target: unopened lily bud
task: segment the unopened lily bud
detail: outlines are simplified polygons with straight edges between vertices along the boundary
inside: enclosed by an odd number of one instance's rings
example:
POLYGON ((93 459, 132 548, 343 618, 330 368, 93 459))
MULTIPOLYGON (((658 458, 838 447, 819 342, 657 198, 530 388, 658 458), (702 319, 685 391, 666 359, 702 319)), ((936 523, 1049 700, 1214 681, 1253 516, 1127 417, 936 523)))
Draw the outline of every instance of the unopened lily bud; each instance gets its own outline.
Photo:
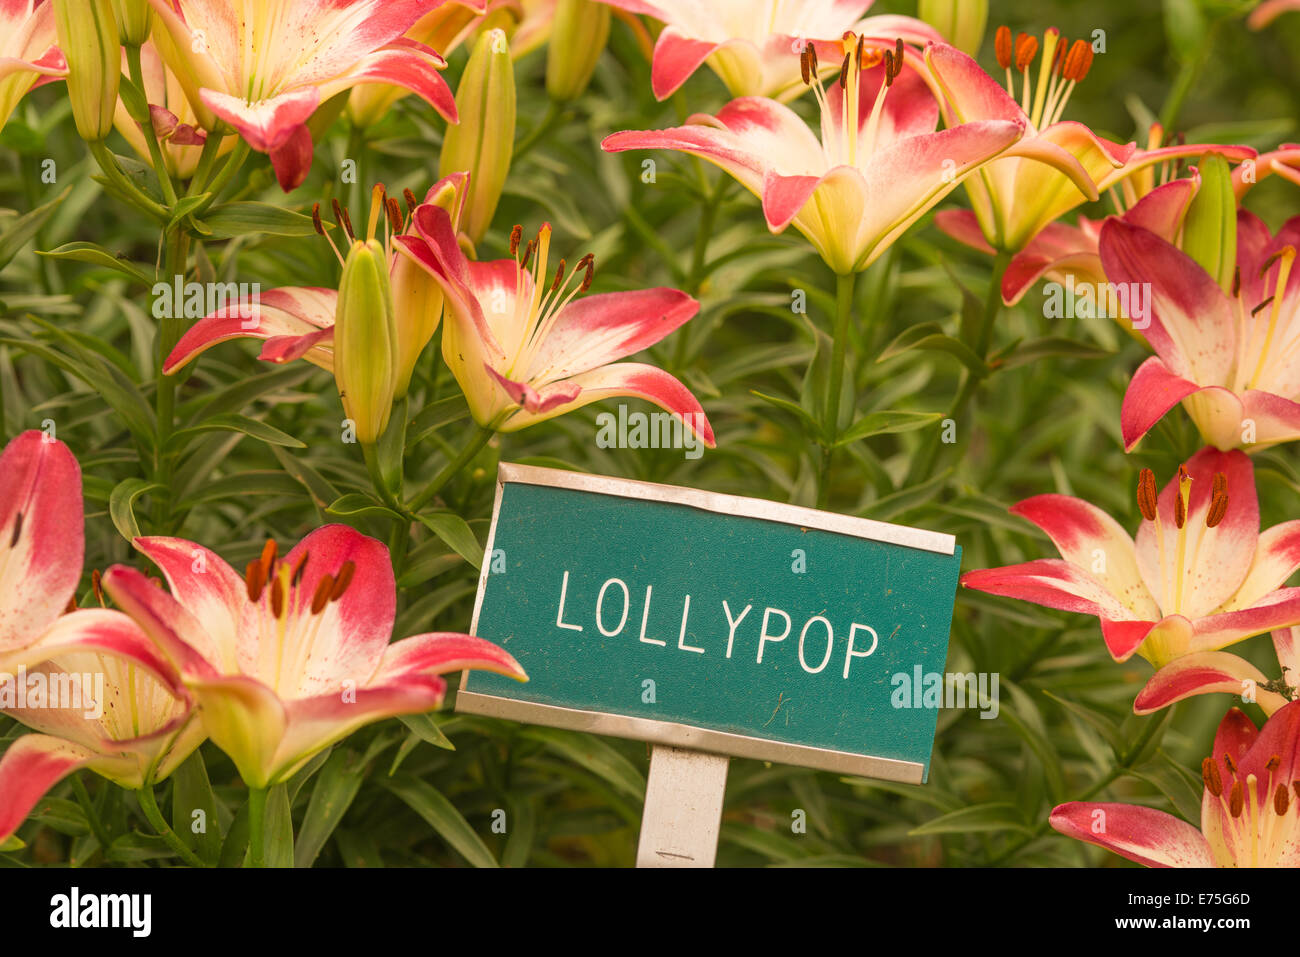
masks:
POLYGON ((127 46, 140 46, 149 38, 151 27, 151 9, 148 0, 112 0, 113 7, 119 30, 120 43, 127 46))
POLYGON ((955 47, 973 57, 977 56, 985 33, 988 13, 988 0, 919 0, 918 17, 932 26, 955 47))
POLYGON ((444 178, 456 172, 470 172, 471 178, 461 228, 475 242, 481 239, 489 227, 499 201, 512 159, 516 117, 516 96, 510 47, 504 31, 495 28, 480 35, 467 64, 455 97, 460 122, 447 130, 440 159, 440 176, 444 178))
POLYGON ((338 293, 334 331, 334 371, 345 414, 354 423, 356 439, 364 445, 375 444, 386 429, 394 399, 396 360, 396 338, 394 305, 383 243, 373 240, 353 242, 346 258, 338 293))
MULTIPOLYGON (((399 400, 406 395, 419 357, 432 338, 442 318, 444 303, 442 288, 425 267, 400 252, 395 256, 391 276, 392 293, 394 302, 397 357, 394 396, 399 400)), ((424 204, 439 206, 449 213, 453 227, 457 226, 469 179, 465 173, 457 173, 438 182, 425 197, 424 204)))
POLYGON ((578 98, 585 92, 600 57, 606 46, 610 29, 611 9, 608 5, 587 0, 557 0, 547 55, 546 89, 549 96, 559 102, 567 102, 578 98))
POLYGON ((66 80, 78 135, 88 142, 102 141, 112 130, 120 83, 121 55, 119 33, 112 0, 53 0, 59 47, 67 60, 69 73, 66 80))
POLYGON ((1206 155, 1199 165, 1201 183, 1196 195, 1189 206, 1184 225, 1183 250, 1216 280, 1225 293, 1232 294, 1237 257, 1237 208, 1228 161, 1219 155, 1206 155))

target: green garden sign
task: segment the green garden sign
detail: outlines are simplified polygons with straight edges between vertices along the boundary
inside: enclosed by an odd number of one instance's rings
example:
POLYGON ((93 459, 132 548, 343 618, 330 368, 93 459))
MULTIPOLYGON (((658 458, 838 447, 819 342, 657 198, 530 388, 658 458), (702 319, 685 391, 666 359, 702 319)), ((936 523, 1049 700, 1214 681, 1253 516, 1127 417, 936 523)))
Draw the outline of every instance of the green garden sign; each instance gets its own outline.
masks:
MULTIPOLYGON (((456 710, 646 741, 668 749, 752 758, 911 783, 926 781, 938 711, 896 694, 894 676, 943 671, 961 553, 952 536, 765 501, 696 490, 502 463, 492 524, 475 610, 473 633, 507 648, 531 676, 525 685, 484 672, 464 673, 456 710)), ((658 752, 648 788, 654 792, 658 752)))

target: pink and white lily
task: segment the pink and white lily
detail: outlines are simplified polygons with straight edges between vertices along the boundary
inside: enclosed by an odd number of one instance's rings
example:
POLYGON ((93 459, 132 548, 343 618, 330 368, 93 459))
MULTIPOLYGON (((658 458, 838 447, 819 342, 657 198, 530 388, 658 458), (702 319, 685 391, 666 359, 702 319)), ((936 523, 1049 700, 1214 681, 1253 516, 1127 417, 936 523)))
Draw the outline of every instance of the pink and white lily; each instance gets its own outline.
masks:
POLYGON ((712 0, 708 4, 685 0, 599 0, 632 14, 645 15, 665 23, 655 45, 652 64, 652 88, 657 99, 664 100, 678 90, 701 66, 707 64, 726 85, 733 97, 769 97, 784 101, 796 96, 803 90, 798 54, 812 41, 830 69, 836 68, 840 59, 839 40, 848 31, 891 46, 897 36, 916 46, 942 41, 941 35, 926 23, 910 17, 889 15, 862 19, 874 0, 712 0))
MULTIPOLYGON (((966 183, 975 221, 988 247, 1015 253, 1026 248, 1039 233, 1064 214, 1135 177, 1149 176, 1154 165, 1215 151, 1235 160, 1256 156, 1250 148, 1184 144, 1138 150, 1134 143, 1119 144, 1097 136, 1086 125, 1061 119, 1075 87, 1088 74, 1093 57, 1091 45, 1079 39, 1070 44, 1053 28, 1044 34, 1036 81, 1029 73, 1041 47, 1037 38, 1021 33, 1013 43, 1009 29, 1001 27, 997 37, 997 56, 1007 78, 1005 88, 980 68, 974 60, 949 45, 936 45, 926 49, 926 61, 948 125, 991 120, 1015 121, 1025 125, 1025 137, 1003 157, 987 165, 966 183), (1015 98, 1015 71, 1021 74, 1020 103, 1015 98)), ((1154 142, 1158 142, 1159 130, 1153 130, 1154 142)), ((1134 190, 1129 203, 1141 192, 1134 190)))
POLYGON ((843 40, 841 77, 824 92, 817 74, 815 49, 806 47, 802 60, 821 107, 821 139, 788 107, 769 99, 746 97, 732 101, 717 116, 693 115, 686 126, 659 131, 627 131, 613 134, 602 143, 604 150, 671 149, 696 155, 721 167, 760 199, 769 229, 777 234, 791 224, 804 234, 836 273, 856 272, 867 267, 917 220, 983 164, 1013 147, 1026 128, 1022 119, 970 122, 936 133, 939 109, 913 57, 906 56, 902 42, 882 53, 851 34, 843 40))
POLYGON ((1256 634, 1300 623, 1300 588, 1281 587, 1300 566, 1300 521, 1285 522, 1261 533, 1252 461, 1244 453, 1205 448, 1192 457, 1156 498, 1154 475, 1144 469, 1137 495, 1143 520, 1135 540, 1108 514, 1078 498, 1054 494, 1035 496, 1010 509, 1042 528, 1057 547, 1063 558, 968 572, 960 580, 965 587, 1098 617, 1106 645, 1114 660, 1125 661, 1135 652, 1159 668, 1187 654, 1219 650, 1256 634))
POLYGON ((650 347, 691 319, 699 309, 698 301, 678 290, 663 288, 582 296, 591 286, 595 257, 585 256, 570 269, 562 258, 552 276, 550 254, 551 227, 547 223, 522 250, 520 226, 512 232, 511 248, 515 258, 488 262, 468 260, 459 244, 451 216, 440 206, 425 204, 413 216, 417 234, 398 237, 398 249, 433 276, 446 296, 446 319, 442 339, 443 357, 464 393, 476 423, 498 431, 513 432, 603 399, 621 396, 642 397, 677 416, 711 449, 715 436, 699 402, 683 384, 667 372, 645 363, 615 361, 650 347))
POLYGON ((1167 240, 1149 230, 1117 220, 1108 221, 1100 233, 1099 249, 1108 280, 1118 284, 1149 283, 1151 315, 1146 337, 1156 354, 1139 367, 1126 393, 1120 412, 1125 447, 1130 451, 1169 410, 1181 402, 1207 442, 1221 449, 1245 448, 1253 451, 1300 437, 1300 364, 1294 360, 1300 345, 1300 273, 1293 270, 1300 233, 1300 217, 1286 222, 1274 237, 1259 218, 1243 210, 1237 213, 1237 280, 1229 294, 1203 268, 1167 240))
POLYGON ((33 88, 67 76, 67 62, 58 47, 52 4, 47 0, 0 0, 0 129, 4 126, 19 101, 33 88))
MULTIPOLYGON (((334 374, 334 326, 338 304, 338 290, 314 287, 287 287, 260 293, 256 298, 231 303, 195 323, 182 337, 164 362, 163 373, 172 375, 203 352, 220 343, 240 338, 260 339, 265 342, 258 358, 278 365, 301 358, 334 374)), ((400 363, 400 394, 404 394, 417 358, 434 334, 441 319, 443 303, 441 291, 409 257, 398 254, 393 235, 388 235, 391 286, 395 309, 400 363)), ((441 179, 427 192, 424 203, 437 203, 449 209, 458 222, 465 197, 468 175, 461 172, 441 179)), ((410 217, 403 219, 403 228, 410 228, 410 217)), ((416 209, 413 197, 407 201, 412 210, 416 209)))
POLYGON ((242 577, 214 552, 181 538, 137 538, 134 545, 162 571, 171 591, 161 589, 135 569, 115 565, 104 575, 104 588, 176 667, 209 737, 231 757, 247 786, 260 789, 283 781, 319 751, 365 725, 395 715, 427 712, 441 705, 447 686, 442 673, 469 668, 485 669, 526 681, 526 676, 510 655, 483 639, 452 633, 423 634, 390 644, 396 605, 396 584, 386 546, 345 526, 329 525, 312 532, 281 559, 272 541, 242 577))
POLYGON ((0 757, 0 842, 13 833, 48 790, 64 777, 84 767, 125 788, 137 789, 163 781, 206 737, 172 668, 131 619, 117 610, 78 610, 62 617, 46 632, 41 644, 48 658, 0 681, 0 701, 5 702, 4 712, 38 732, 17 738, 0 757), (20 698, 19 680, 28 685, 20 698), (46 689, 38 700, 34 689, 46 689))
POLYGON ((1300 703, 1293 703, 1278 711, 1260 731, 1239 709, 1230 710, 1219 725, 1212 752, 1202 763, 1203 793, 1200 829, 1168 813, 1133 805, 1101 802, 1072 802, 1055 807, 1049 819, 1052 827, 1062 834, 1103 847, 1132 861, 1152 867, 1300 867, 1300 771, 1300 703))
POLYGON ((1300 628, 1293 627, 1275 630, 1271 635, 1281 672, 1280 678, 1270 679, 1249 661, 1232 653, 1216 651, 1198 652, 1181 657, 1158 670, 1139 693, 1134 704, 1135 714, 1151 713, 1176 702, 1199 694, 1228 693, 1259 705, 1266 715, 1271 715, 1296 698, 1300 680, 1300 628))
POLYGON ((361 83, 384 83, 405 87, 423 98, 450 122, 457 120, 454 98, 439 72, 447 64, 437 52, 402 35, 438 5, 439 0, 150 0, 157 16, 153 38, 164 60, 177 76, 203 129, 220 133, 220 122, 235 128, 252 149, 269 154, 280 185, 287 193, 302 183, 311 167, 313 143, 306 122, 324 101, 361 83))

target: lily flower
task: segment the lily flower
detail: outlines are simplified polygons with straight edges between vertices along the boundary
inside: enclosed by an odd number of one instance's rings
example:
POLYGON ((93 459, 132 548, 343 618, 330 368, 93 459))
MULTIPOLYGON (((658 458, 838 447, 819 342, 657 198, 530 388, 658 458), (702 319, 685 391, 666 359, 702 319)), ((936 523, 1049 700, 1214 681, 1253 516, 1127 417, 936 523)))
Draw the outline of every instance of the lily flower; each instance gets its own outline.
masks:
POLYGON ((1238 166, 1233 172, 1233 190, 1239 201, 1255 184, 1273 174, 1279 175, 1296 185, 1300 185, 1300 144, 1283 144, 1278 149, 1259 155, 1253 164, 1238 166))
POLYGON ((1300 236, 1300 217, 1289 220, 1274 237, 1259 218, 1243 210, 1237 212, 1237 276, 1228 292, 1196 262, 1158 234, 1116 219, 1106 223, 1100 234, 1099 250, 1108 279, 1118 284, 1150 284, 1150 315, 1145 335, 1156 354, 1138 368, 1124 398, 1120 417, 1126 450, 1130 450, 1173 407, 1181 402, 1207 442, 1221 449, 1248 448, 1253 451, 1300 437, 1300 365, 1293 360, 1300 345, 1300 273, 1292 272, 1300 236))
POLYGON ((281 559, 272 540, 242 577, 215 553, 187 540, 158 537, 137 538, 134 545, 160 569, 171 591, 159 588, 140 572, 124 566, 111 567, 103 578, 104 588, 171 661, 194 701, 207 735, 230 756, 247 786, 261 789, 285 780, 315 754, 366 724, 396 715, 426 712, 440 706, 447 688, 442 673, 469 668, 486 669, 524 681, 527 677, 512 656, 482 639, 455 633, 424 634, 390 644, 396 607, 396 584, 386 546, 346 526, 328 525, 311 533, 281 559))
POLYGON ((57 45, 56 29, 52 3, 48 0, 8 0, 0 5, 0 129, 4 126, 17 104, 31 89, 66 77, 68 70, 66 60, 57 45))
POLYGON ((1259 705, 1266 715, 1272 715, 1297 697, 1297 688, 1300 684, 1300 628, 1293 627, 1273 631, 1272 638, 1281 671, 1281 678, 1271 680, 1247 660, 1231 653, 1214 651, 1194 653, 1179 658, 1158 670, 1139 693, 1134 704, 1134 713, 1147 714, 1194 695, 1213 693, 1229 693, 1259 705))
MULTIPOLYGON (((201 319, 185 333, 164 362, 164 374, 173 374, 212 346, 238 338, 254 338, 266 342, 258 358, 278 365, 301 358, 333 374, 336 370, 334 343, 338 290, 313 287, 286 287, 260 293, 256 298, 238 300, 201 319)), ((406 394, 416 362, 436 330, 443 312, 442 291, 426 272, 393 247, 393 236, 408 229, 411 221, 396 209, 395 202, 376 189, 376 209, 386 210, 383 221, 393 227, 387 235, 389 272, 397 330, 398 362, 395 395, 400 398, 406 394)), ((425 203, 444 206, 458 223, 466 194, 467 174, 457 173, 438 181, 425 196, 425 203)), ((418 207, 413 194, 405 197, 409 211, 418 207)), ((343 230, 349 228, 341 207, 337 217, 343 230)))
POLYGON ((770 97, 785 101, 802 92, 801 65, 792 57, 813 42, 831 70, 840 58, 839 39, 848 31, 891 45, 896 36, 915 46, 942 41, 942 36, 926 23, 910 17, 890 15, 861 19, 874 0, 712 0, 707 5, 684 0, 599 0, 631 14, 646 15, 665 23, 654 48, 652 67, 652 88, 657 99, 664 100, 675 92, 706 62, 726 85, 733 97, 770 97))
POLYGON ((0 843, 15 831, 46 792, 66 776, 84 767, 132 791, 165 780, 202 742, 205 735, 172 668, 131 619, 117 610, 77 610, 58 619, 42 638, 41 647, 46 659, 0 682, 0 705, 5 713, 38 732, 17 738, 0 757, 0 843), (18 682, 26 682, 27 689, 19 691, 18 682))
POLYGON ((1003 25, 996 33, 997 62, 1007 75, 1004 89, 973 60, 949 45, 935 45, 926 49, 926 62, 949 125, 990 119, 1024 123, 1025 137, 1003 157, 985 166, 966 183, 975 219, 986 243, 994 249, 1018 252, 1051 223, 1063 215, 1160 163, 1218 151, 1230 159, 1254 157, 1254 150, 1184 143, 1138 151, 1134 143, 1119 144, 1097 136, 1085 124, 1061 119, 1075 88, 1088 75, 1093 59, 1092 45, 1080 39, 1070 43, 1053 28, 1044 33, 1037 77, 1031 78, 1031 68, 1040 50, 1039 38, 1021 33, 1012 41, 1011 31, 1003 25), (1020 102, 1016 98, 1016 73, 1020 73, 1020 102))
POLYGON ((1300 789, 1297 756, 1300 752, 1300 703, 1293 703, 1277 712, 1260 731, 1241 710, 1231 709, 1219 725, 1211 755, 1202 762, 1203 793, 1200 829, 1168 813, 1138 806, 1100 802, 1072 802, 1055 807, 1049 819, 1052 827, 1062 834, 1103 847, 1129 860, 1152 867, 1300 867, 1300 789))
POLYGON ((624 395, 645 398, 678 417, 712 449, 715 437, 699 402, 683 384, 667 372, 648 364, 615 361, 651 346, 694 317, 699 302, 683 292, 668 287, 579 297, 592 286, 595 258, 588 253, 570 269, 562 258, 551 274, 549 222, 521 249, 522 227, 516 225, 511 235, 512 259, 483 262, 466 259, 449 213, 439 206, 425 204, 415 211, 414 222, 418 235, 398 236, 398 249, 422 267, 439 283, 446 297, 446 321, 442 339, 443 357, 464 393, 475 422, 498 431, 515 431, 603 399, 624 395))
POLYGON ((983 164, 1011 148, 1025 131, 1022 119, 969 122, 935 133, 940 110, 901 40, 886 52, 868 47, 866 38, 848 34, 843 41, 840 77, 824 92, 818 74, 818 52, 810 43, 801 56, 805 76, 817 95, 822 114, 820 140, 793 110, 773 100, 749 97, 733 100, 716 117, 695 114, 686 126, 660 131, 624 131, 606 138, 601 147, 612 152, 634 149, 674 149, 696 155, 721 167, 761 199, 768 228, 776 234, 792 224, 805 235, 833 270, 840 274, 864 270, 918 219, 983 164))
POLYGON ((287 193, 302 183, 310 169, 313 143, 306 122, 324 101, 361 83, 383 83, 402 86, 422 97, 450 122, 457 120, 453 96, 438 71, 447 65, 438 53, 424 45, 404 38, 403 34, 436 5, 437 0, 150 0, 157 15, 153 38, 164 60, 177 76, 203 129, 216 133, 219 122, 231 125, 255 151, 268 153, 280 185, 287 193))
POLYGON ((1125 661, 1135 652, 1159 668, 1189 653, 1219 650, 1254 635, 1300 623, 1300 588, 1281 588, 1300 564, 1300 520, 1284 523, 1261 533, 1252 461, 1242 453, 1203 448, 1185 464, 1157 497, 1154 474, 1146 468, 1141 472, 1137 498, 1143 520, 1135 541, 1112 517, 1079 498, 1054 494, 1035 496, 1012 507, 1011 512, 1037 524, 1060 550, 1062 560, 1037 560, 1013 566, 967 572, 960 580, 965 587, 1099 617, 1106 646, 1115 661, 1125 661))

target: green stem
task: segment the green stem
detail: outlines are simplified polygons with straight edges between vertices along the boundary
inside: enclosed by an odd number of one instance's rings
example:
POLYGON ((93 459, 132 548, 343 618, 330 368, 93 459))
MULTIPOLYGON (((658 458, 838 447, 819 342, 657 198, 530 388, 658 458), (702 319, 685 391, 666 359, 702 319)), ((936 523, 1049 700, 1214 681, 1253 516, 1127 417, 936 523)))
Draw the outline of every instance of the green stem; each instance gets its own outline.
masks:
MULTIPOLYGON (((176 203, 177 196, 165 163, 164 156, 151 120, 140 124, 165 204, 170 207, 176 203)), ((146 96, 141 61, 141 49, 139 45, 128 45, 125 49, 128 62, 129 75, 132 82, 141 93, 146 96)))
MULTIPOLYGON (((176 379, 162 372, 164 361, 181 338, 183 321, 180 315, 164 315, 159 321, 156 363, 156 437, 154 471, 154 481, 163 486, 164 491, 154 496, 154 517, 157 533, 167 534, 170 518, 170 492, 172 457, 165 448, 172 435, 174 423, 176 379)), ((163 280, 169 284, 174 282, 177 275, 184 276, 188 257, 189 236, 185 229, 178 224, 167 233, 163 280)))
MULTIPOLYGON (((1002 306, 1002 278, 1013 256, 1012 252, 1003 250, 996 254, 979 326, 975 333, 973 345, 979 357, 987 361, 992 341, 993 330, 1002 306)), ((956 422, 974 397, 985 377, 966 369, 962 385, 947 417, 956 422)), ((908 485, 916 484, 933 475, 943 442, 936 440, 928 445, 908 477, 908 485)))
POLYGON ((75 774, 72 778, 72 787, 78 802, 86 817, 92 832, 102 848, 107 852, 111 840, 91 800, 88 792, 79 774, 75 774))
POLYGON ((836 313, 834 323, 830 374, 825 400, 825 412, 823 422, 823 446, 818 481, 817 507, 824 508, 829 500, 830 482, 830 472, 833 454, 833 444, 839 435, 840 402, 845 372, 850 323, 854 301, 854 293, 857 273, 851 272, 836 275, 836 313))
POLYGON ((543 117, 521 140, 514 148, 512 156, 512 162, 516 162, 529 151, 548 134, 560 118, 563 112, 562 105, 551 99, 543 117))
POLYGON ((479 431, 454 459, 450 460, 426 488, 421 491, 409 504, 409 510, 414 513, 426 504, 482 450, 496 432, 488 427, 480 427, 479 431))
POLYGON ((186 195, 191 197, 202 193, 211 176, 211 171, 220 150, 221 143, 224 137, 214 132, 209 132, 203 146, 199 160, 191 177, 190 185, 186 195))
POLYGON ((147 785, 136 792, 141 808, 151 825, 170 847, 191 867, 204 868, 208 866, 181 839, 169 825, 159 809, 151 785, 147 785))
MULTIPOLYGON (((213 205, 234 176, 243 166, 249 154, 250 149, 245 141, 241 138, 214 179, 201 190, 210 193, 208 199, 195 209, 192 215, 199 216, 213 205)), ((209 141, 213 140, 216 134, 209 134, 209 141)))
POLYGON ((249 788, 249 866, 256 868, 265 868, 265 837, 264 828, 267 797, 268 792, 266 788, 249 788))
POLYGON ((405 514, 405 510, 385 482, 378 458, 377 445, 362 443, 363 455, 371 481, 375 491, 386 504, 401 514, 405 514))

